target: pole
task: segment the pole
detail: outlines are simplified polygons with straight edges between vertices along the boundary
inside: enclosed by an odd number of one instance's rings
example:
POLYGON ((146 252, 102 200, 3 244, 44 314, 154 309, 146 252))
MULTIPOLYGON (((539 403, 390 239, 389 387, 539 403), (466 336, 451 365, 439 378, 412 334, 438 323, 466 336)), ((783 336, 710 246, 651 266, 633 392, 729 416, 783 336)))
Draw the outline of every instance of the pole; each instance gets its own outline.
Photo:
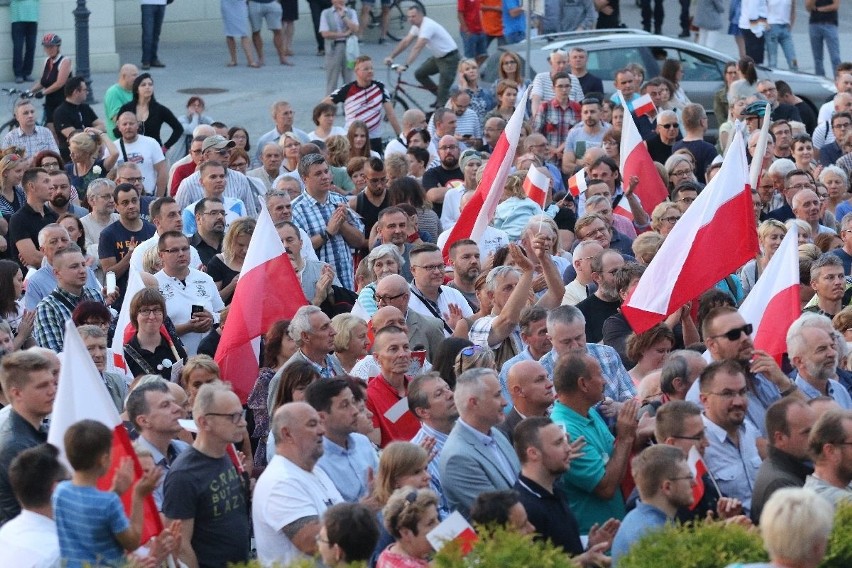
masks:
POLYGON ((531 25, 533 4, 534 0, 527 0, 527 7, 525 11, 526 19, 526 52, 525 57, 526 73, 530 82, 531 83, 534 78, 531 66, 531 25))
POLYGON ((89 17, 91 13, 86 4, 86 0, 77 0, 77 6, 73 12, 75 23, 75 37, 77 70, 77 74, 83 77, 88 88, 88 93, 86 101, 87 104, 93 104, 95 101, 93 96, 92 83, 90 72, 89 47, 89 17))

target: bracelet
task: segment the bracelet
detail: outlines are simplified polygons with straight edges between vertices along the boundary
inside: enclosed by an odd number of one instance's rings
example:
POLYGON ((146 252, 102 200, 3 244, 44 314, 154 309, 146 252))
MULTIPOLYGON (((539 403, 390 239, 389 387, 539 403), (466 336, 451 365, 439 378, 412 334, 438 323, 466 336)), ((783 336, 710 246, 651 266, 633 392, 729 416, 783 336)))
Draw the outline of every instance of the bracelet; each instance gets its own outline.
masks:
POLYGON ((781 396, 785 397, 791 394, 798 389, 797 384, 793 383, 790 388, 784 391, 780 392, 781 396))

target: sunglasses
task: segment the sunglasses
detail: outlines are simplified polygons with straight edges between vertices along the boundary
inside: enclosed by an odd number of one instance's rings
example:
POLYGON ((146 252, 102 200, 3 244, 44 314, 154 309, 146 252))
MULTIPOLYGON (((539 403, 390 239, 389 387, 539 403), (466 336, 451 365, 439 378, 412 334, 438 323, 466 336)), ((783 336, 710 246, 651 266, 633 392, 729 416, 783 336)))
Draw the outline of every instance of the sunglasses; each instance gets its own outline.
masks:
POLYGON ((735 341, 741 338, 742 334, 750 335, 753 331, 753 324, 745 324, 744 326, 732 329, 722 334, 711 336, 711 338, 724 337, 730 341, 735 341))
POLYGON ((473 345, 465 348, 460 351, 461 356, 470 357, 477 353, 483 351, 483 347, 479 345, 473 345))

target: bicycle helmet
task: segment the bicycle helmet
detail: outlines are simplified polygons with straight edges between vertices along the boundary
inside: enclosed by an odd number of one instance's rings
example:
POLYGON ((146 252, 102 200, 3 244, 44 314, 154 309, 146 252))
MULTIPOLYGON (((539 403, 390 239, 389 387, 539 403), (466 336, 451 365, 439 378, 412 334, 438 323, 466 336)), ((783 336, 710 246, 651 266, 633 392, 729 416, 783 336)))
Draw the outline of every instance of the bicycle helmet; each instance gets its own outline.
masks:
POLYGON ((45 46, 60 46, 62 42, 61 37, 56 34, 52 33, 48 33, 43 36, 42 45, 45 46))
POLYGON ((766 110, 767 101, 762 100, 758 100, 751 103, 743 110, 742 115, 743 117, 748 116, 755 116, 760 118, 764 117, 766 110))

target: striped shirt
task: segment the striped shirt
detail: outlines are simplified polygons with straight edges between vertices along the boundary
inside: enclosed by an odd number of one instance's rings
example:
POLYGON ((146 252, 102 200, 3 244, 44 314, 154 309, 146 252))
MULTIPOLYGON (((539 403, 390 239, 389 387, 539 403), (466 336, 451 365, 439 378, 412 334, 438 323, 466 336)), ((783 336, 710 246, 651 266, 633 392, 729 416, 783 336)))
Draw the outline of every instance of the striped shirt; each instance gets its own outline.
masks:
POLYGON ((331 100, 336 104, 343 103, 345 120, 347 128, 354 121, 359 120, 365 122, 368 128, 370 138, 381 138, 382 134, 383 104, 391 99, 383 83, 374 80, 366 87, 359 86, 356 80, 335 90, 330 96, 331 100))
POLYGON ((7 148, 13 146, 26 149, 26 156, 33 157, 42 151, 48 150, 59 153, 58 146, 54 137, 50 130, 45 127, 35 125, 33 134, 29 135, 23 132, 20 127, 9 132, 3 137, 2 147, 7 148))
POLYGON ((114 536, 130 529, 130 523, 125 514, 120 497, 113 492, 101 491, 93 487, 76 486, 69 481, 62 481, 53 493, 53 504, 61 555, 66 567, 79 567, 91 565, 104 566, 118 566, 124 563, 124 550, 114 536))
MULTIPOLYGON (((542 102, 546 102, 552 100, 555 95, 553 88, 553 81, 550 72, 541 72, 536 75, 531 86, 532 89, 530 95, 538 95, 542 97, 542 102)), ((571 86, 569 94, 569 100, 577 102, 581 101, 584 97, 583 90, 578 78, 572 74, 569 74, 571 82, 571 86)))
MULTIPOLYGON (((460 116, 456 115, 457 119, 456 129, 454 134, 459 135, 470 135, 474 138, 482 138, 482 126, 478 116, 474 110, 469 108, 460 116)), ((437 135, 435 128, 433 114, 428 124, 428 131, 433 140, 440 140, 440 136, 437 135)), ((466 150, 460 146, 460 151, 466 150)))

